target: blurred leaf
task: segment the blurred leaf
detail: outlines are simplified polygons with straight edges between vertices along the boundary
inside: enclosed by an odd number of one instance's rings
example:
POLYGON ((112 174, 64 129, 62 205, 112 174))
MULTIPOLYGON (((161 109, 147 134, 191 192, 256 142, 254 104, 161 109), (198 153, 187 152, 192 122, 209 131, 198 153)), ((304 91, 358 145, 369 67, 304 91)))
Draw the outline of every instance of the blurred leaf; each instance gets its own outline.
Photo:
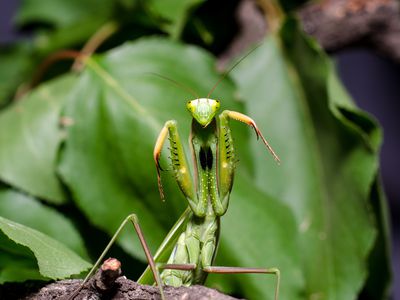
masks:
POLYGON ((40 22, 47 23, 59 28, 63 27, 67 27, 75 23, 79 23, 84 20, 90 19, 94 16, 98 19, 106 20, 112 14, 113 1, 81 0, 71 0, 67 1, 63 0, 43 0, 39 1, 31 0, 23 0, 21 4, 16 17, 16 21, 19 25, 23 25, 34 22, 40 22))
POLYGON ((59 124, 59 111, 66 95, 74 83, 72 76, 60 78, 40 87, 4 110, 0 114, 0 180, 25 191, 28 193, 55 203, 61 203, 65 201, 64 195, 58 179, 54 171, 54 165, 56 158, 56 150, 62 137, 61 132, 58 128, 59 124))
POLYGON ((69 249, 57 241, 47 236, 40 232, 33 229, 7 219, 0 217, 0 228, 2 239, 6 236, 15 243, 12 249, 20 247, 25 251, 27 257, 31 256, 30 251, 32 251, 36 258, 40 273, 42 276, 54 279, 66 278, 74 274, 78 274, 86 270, 90 267, 90 264, 82 259, 69 249))
POLYGON ((10 189, 0 189, 0 216, 19 223, 41 232, 55 239, 64 244, 81 256, 87 258, 87 254, 84 247, 83 242, 79 234, 68 219, 53 209, 42 204, 35 199, 10 189))
POLYGON ((15 18, 18 25, 24 25, 35 24, 34 29, 34 34, 32 38, 32 43, 37 57, 42 58, 57 50, 79 46, 85 42, 104 24, 112 19, 118 2, 106 0, 102 1, 90 0, 74 0, 70 1, 60 0, 43 0, 41 1, 23 0, 15 18), (44 23, 47 27, 43 26, 44 23))
POLYGON ((15 92, 18 86, 22 83, 25 78, 27 73, 31 70, 32 66, 31 57, 31 49, 26 45, 21 44, 7 48, 3 47, 0 51, 0 107, 7 103, 15 92))
POLYGON ((189 12, 197 6, 205 0, 151 0, 146 3, 151 12, 165 20, 162 25, 162 29, 167 32, 175 39, 176 39, 180 36, 189 16, 189 12))
MULTIPOLYGON (((300 244, 299 246, 306 283, 302 298, 329 299, 355 299, 365 282, 368 268, 367 259, 376 238, 376 229, 369 201, 371 186, 377 173, 378 157, 378 150, 381 139, 380 131, 376 124, 354 107, 348 99, 335 99, 339 95, 343 97, 343 91, 331 91, 336 85, 329 83, 334 73, 331 63, 315 43, 301 33, 294 21, 290 19, 282 28, 280 37, 271 37, 233 72, 240 88, 240 92, 248 105, 249 114, 259 121, 260 126, 269 130, 265 133, 272 145, 280 156, 282 163, 278 171, 272 172, 273 162, 268 162, 268 166, 256 164, 254 177, 260 189, 287 203, 292 208, 297 220, 300 244), (341 108, 338 103, 347 103, 341 108)), ((261 162, 265 155, 253 141, 252 146, 254 159, 261 162)))
MULTIPOLYGON (((150 73, 162 74, 205 95, 218 78, 213 66, 213 60, 207 55, 194 47, 187 47, 160 39, 146 39, 131 45, 126 45, 96 60, 88 60, 88 69, 82 76, 79 83, 74 90, 64 112, 65 116, 72 119, 75 124, 68 128, 68 137, 60 155, 60 174, 72 193, 78 205, 95 225, 112 234, 127 215, 133 212, 137 214, 146 234, 149 244, 155 246, 159 244, 166 233, 184 209, 186 202, 169 176, 165 176, 165 186, 168 209, 159 199, 156 180, 156 174, 152 154, 155 141, 164 122, 172 118, 178 120, 180 131, 183 141, 188 137, 191 120, 185 106, 187 100, 194 97, 167 81, 150 73)), ((121 245, 136 256, 145 259, 140 244, 132 242, 133 228, 120 238, 121 245)), ((232 85, 226 81, 214 95, 227 100, 224 104, 232 108, 240 110, 240 106, 233 100, 232 85)), ((168 169, 167 155, 166 151, 163 155, 163 166, 168 169)), ((237 131, 237 137, 243 136, 243 131, 237 131)))
POLYGON ((79 22, 77 22, 72 24, 67 27, 63 27, 56 30, 51 30, 39 31, 35 36, 32 41, 34 46, 37 53, 40 57, 45 57, 58 50, 63 49, 74 47, 79 47, 85 43, 105 22, 103 19, 99 19, 95 17, 92 17, 79 22))
MULTIPOLYGON (((392 277, 390 249, 390 240, 388 210, 386 199, 382 189, 382 182, 376 177, 371 185, 370 194, 368 197, 374 214, 376 219, 375 225, 377 230, 377 236, 373 247, 369 254, 368 261, 368 277, 359 298, 374 299, 387 299, 389 296, 392 277)), ((364 138, 364 141, 372 148, 376 147, 381 139, 380 132, 375 129, 376 125, 367 118, 365 112, 354 110, 354 105, 336 76, 331 76, 328 84, 329 88, 329 94, 336 105, 331 108, 338 110, 349 119, 345 121, 349 127, 355 128, 364 138)))

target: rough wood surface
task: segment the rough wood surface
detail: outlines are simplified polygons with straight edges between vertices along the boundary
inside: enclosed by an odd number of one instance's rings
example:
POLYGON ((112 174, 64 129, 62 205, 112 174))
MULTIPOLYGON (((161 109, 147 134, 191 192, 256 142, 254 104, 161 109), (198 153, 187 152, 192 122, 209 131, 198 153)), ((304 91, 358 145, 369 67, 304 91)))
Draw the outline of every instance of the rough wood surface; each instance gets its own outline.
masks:
MULTIPOLYGON (((65 280, 59 281, 45 285, 39 281, 35 281, 24 283, 12 283, 0 285, 0 299, 15 300, 13 299, 30 300, 45 300, 49 299, 68 300, 101 300, 99 299, 130 300, 139 299, 144 300, 149 299, 153 300, 160 299, 159 291, 158 287, 153 286, 141 285, 121 275, 121 264, 116 258, 110 258, 105 260, 94 276, 82 287, 82 280, 65 280)), ((168 300, 204 300, 208 299, 223 300, 233 300, 237 299, 221 293, 216 290, 197 285, 190 287, 181 287, 177 288, 171 287, 164 287, 164 293, 168 300)))
MULTIPOLYGON (((0 299, 15 300, 13 299, 30 300, 47 300, 51 299, 58 300, 67 300, 69 296, 79 287, 82 280, 63 280, 39 287, 37 282, 33 282, 22 284, 13 283, 0 286, 0 299)), ((115 281, 115 286, 106 292, 97 290, 93 285, 93 281, 87 284, 74 299, 77 300, 98 300, 102 299, 127 300, 140 299, 142 300, 149 299, 153 300, 160 299, 158 288, 152 286, 140 285, 122 276, 115 281)), ((168 300, 204 300, 208 299, 223 300, 233 300, 237 299, 221 293, 216 290, 201 286, 197 286, 176 288, 170 287, 165 287, 165 294, 168 300)))

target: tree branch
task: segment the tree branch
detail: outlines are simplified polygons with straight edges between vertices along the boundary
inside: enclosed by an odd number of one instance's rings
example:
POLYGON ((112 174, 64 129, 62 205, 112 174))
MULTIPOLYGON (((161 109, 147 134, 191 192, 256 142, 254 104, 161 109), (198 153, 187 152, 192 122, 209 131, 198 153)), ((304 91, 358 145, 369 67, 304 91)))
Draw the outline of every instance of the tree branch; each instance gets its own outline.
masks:
MULTIPOLYGON (((44 300, 52 299, 65 300, 80 286, 82 280, 62 280, 47 285, 40 288, 34 288, 32 283, 11 283, 0 286, 0 299, 44 300)), ((153 286, 141 285, 122 276, 115 281, 115 285, 113 289, 109 290, 107 294, 99 291, 89 283, 87 287, 83 288, 80 292, 74 299, 77 300, 89 299, 93 300, 97 299, 132 300, 139 299, 143 300, 150 299, 160 299, 158 288, 153 286)), ((174 288, 175 287, 165 287, 164 289, 167 299, 172 300, 202 300, 206 299, 225 300, 236 300, 238 299, 221 293, 216 290, 202 286, 196 285, 195 286, 174 288)))
POLYGON ((395 0, 324 0, 320 2, 309 4, 299 10, 298 14, 301 20, 305 31, 316 38, 324 49, 329 52, 333 52, 353 46, 366 46, 372 48, 381 54, 391 59, 396 62, 400 62, 400 15, 399 2, 395 0))

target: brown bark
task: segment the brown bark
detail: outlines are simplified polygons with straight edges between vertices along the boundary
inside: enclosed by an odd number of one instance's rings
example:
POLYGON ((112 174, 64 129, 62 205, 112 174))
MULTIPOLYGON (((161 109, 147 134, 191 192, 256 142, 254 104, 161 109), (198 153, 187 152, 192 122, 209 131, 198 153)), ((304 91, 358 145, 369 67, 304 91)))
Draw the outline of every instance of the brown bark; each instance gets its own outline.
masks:
POLYGON ((396 0, 324 0, 317 3, 310 3, 298 11, 301 22, 305 31, 316 38, 323 48, 329 52, 334 52, 346 48, 354 46, 366 46, 372 48, 384 56, 396 62, 400 62, 400 13, 399 2, 396 0))
MULTIPOLYGON (((0 286, 0 299, 42 300, 54 299, 63 300, 71 300, 71 297, 76 300, 98 300, 102 299, 125 300, 130 300, 139 299, 143 300, 150 299, 160 299, 159 291, 158 287, 153 286, 141 285, 121 275, 121 265, 118 260, 111 258, 105 261, 101 267, 91 279, 81 288, 82 280, 63 280, 48 284, 44 286, 41 282, 11 283, 0 286)), ((175 287, 164 287, 164 291, 165 295, 168 300, 204 300, 208 299, 223 300, 233 300, 238 299, 223 294, 213 289, 202 286, 196 285, 197 286, 173 288, 175 287)))
MULTIPOLYGON (((62 280, 38 288, 38 283, 29 283, 21 284, 13 283, 0 286, 0 299, 42 300, 54 299, 65 300, 80 286, 82 280, 62 280)), ((143 300, 148 299, 160 299, 158 288, 153 286, 140 285, 122 276, 115 281, 115 286, 106 292, 100 292, 93 286, 91 281, 79 293, 74 299, 79 300, 88 299, 95 300, 100 299, 129 300, 139 299, 143 300)), ((216 290, 201 286, 196 285, 191 287, 181 287, 177 288, 171 287, 165 287, 164 291, 168 300, 203 300, 207 299, 224 300, 233 300, 237 299, 221 293, 216 290)))

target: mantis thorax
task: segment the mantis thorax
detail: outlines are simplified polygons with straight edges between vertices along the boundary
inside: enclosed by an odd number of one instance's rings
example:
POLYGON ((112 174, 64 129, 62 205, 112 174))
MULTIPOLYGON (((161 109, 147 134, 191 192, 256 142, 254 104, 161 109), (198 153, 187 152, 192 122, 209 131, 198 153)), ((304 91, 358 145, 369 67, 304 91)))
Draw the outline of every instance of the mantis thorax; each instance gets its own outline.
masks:
POLYGON ((187 108, 191 114, 194 119, 203 127, 205 127, 210 124, 210 123, 218 111, 220 107, 220 102, 217 100, 206 98, 199 98, 187 102, 187 108))

